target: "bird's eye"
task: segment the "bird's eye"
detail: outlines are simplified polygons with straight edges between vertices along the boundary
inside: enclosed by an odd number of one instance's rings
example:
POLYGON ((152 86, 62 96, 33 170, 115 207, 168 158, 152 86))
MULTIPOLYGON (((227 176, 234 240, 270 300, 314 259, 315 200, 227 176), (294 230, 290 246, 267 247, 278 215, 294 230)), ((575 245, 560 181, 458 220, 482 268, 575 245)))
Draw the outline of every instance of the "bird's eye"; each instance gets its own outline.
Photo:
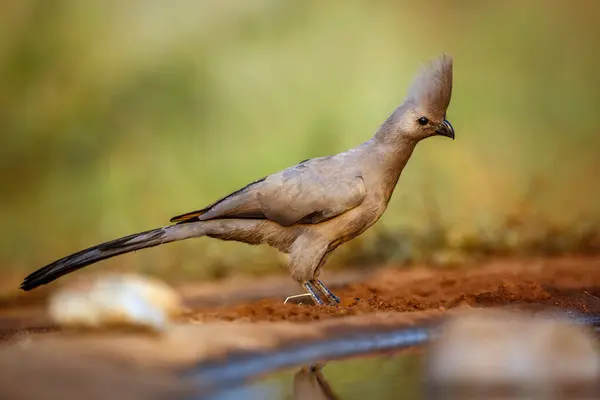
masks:
POLYGON ((427 125, 429 121, 428 118, 427 118, 423 116, 418 119, 418 123, 422 126, 427 125))

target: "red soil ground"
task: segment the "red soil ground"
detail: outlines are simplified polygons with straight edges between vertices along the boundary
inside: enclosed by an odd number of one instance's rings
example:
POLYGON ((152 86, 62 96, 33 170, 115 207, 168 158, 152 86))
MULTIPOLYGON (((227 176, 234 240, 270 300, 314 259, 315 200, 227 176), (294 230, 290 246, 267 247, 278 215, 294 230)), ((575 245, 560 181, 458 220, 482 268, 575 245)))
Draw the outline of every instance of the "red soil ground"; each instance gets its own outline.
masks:
POLYGON ((204 321, 219 320, 272 321, 282 320, 307 321, 349 315, 356 315, 384 311, 406 312, 439 309, 443 310, 463 305, 482 307, 515 305, 542 308, 557 308, 577 310, 586 313, 600 313, 600 257, 564 257, 552 259, 508 260, 491 261, 475 268, 433 268, 421 267, 405 269, 395 268, 385 268, 361 281, 335 288, 335 292, 343 300, 338 307, 283 304, 284 296, 228 305, 197 307, 187 316, 191 319, 204 321))

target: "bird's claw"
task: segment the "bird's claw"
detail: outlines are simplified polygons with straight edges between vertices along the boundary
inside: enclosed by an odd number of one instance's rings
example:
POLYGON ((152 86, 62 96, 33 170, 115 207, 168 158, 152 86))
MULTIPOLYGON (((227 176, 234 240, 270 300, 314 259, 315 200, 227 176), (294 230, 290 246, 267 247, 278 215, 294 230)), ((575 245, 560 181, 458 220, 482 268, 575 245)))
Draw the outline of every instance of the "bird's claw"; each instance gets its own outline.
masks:
POLYGON ((314 285, 318 288, 317 289, 321 291, 324 296, 328 299, 330 304, 338 304, 340 303, 340 299, 323 284, 322 281, 317 279, 318 280, 313 281, 314 285))
POLYGON ((312 298, 316 305, 323 305, 324 303, 322 299, 320 297, 317 290, 313 287, 313 285, 312 281, 307 281, 302 284, 302 285, 307 292, 312 298))
POLYGON ((314 305, 316 304, 313 296, 309 293, 303 293, 301 294, 289 296, 285 299, 284 304, 308 305, 314 305))
POLYGON ((308 304, 312 303, 318 305, 324 305, 326 300, 328 305, 336 305, 340 303, 340 299, 334 294, 319 280, 310 280, 301 284, 307 293, 303 294, 297 295, 287 297, 283 304, 291 303, 289 304, 308 304))

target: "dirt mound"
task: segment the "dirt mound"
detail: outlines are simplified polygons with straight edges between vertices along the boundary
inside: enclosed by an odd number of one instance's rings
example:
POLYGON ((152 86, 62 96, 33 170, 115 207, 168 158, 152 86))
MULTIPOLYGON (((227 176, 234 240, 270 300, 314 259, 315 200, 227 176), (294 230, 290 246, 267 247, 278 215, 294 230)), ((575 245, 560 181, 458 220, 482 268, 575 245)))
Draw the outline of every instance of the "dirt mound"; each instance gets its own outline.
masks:
POLYGON ((272 298, 240 304, 217 307, 200 307, 186 317, 192 320, 205 321, 217 320, 272 321, 282 320, 305 321, 350 315, 357 315, 382 311, 396 311, 400 312, 439 309, 443 310, 463 305, 482 307, 516 305, 534 307, 566 308, 587 312, 600 312, 600 279, 600 257, 568 257, 556 259, 510 260, 497 260, 475 268, 432 268, 420 267, 408 269, 390 268, 383 269, 371 277, 359 283, 348 284, 335 290, 343 302, 337 307, 283 304, 283 298, 272 298))

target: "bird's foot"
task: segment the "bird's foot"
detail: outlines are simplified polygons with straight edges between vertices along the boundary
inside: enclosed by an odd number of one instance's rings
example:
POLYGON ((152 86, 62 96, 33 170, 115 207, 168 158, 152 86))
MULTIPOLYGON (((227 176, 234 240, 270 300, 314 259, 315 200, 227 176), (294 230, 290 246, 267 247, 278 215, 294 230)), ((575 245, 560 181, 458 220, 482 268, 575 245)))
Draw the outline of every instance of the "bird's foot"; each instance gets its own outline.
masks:
POLYGON ((305 290, 311 296, 315 304, 319 305, 323 305, 324 303, 320 296, 319 295, 318 291, 313 285, 313 281, 307 281, 301 284, 305 290))
POLYGON ((322 281, 317 279, 317 280, 310 281, 325 297, 328 301, 330 305, 336 305, 340 303, 340 299, 325 286, 322 281))
POLYGON ((336 305, 340 303, 340 299, 334 294, 319 280, 315 278, 315 280, 306 281, 301 284, 305 290, 306 294, 291 296, 287 298, 284 303, 305 304, 312 303, 318 305, 322 305, 326 302, 330 305, 336 305), (309 303, 308 299, 312 299, 309 303))

